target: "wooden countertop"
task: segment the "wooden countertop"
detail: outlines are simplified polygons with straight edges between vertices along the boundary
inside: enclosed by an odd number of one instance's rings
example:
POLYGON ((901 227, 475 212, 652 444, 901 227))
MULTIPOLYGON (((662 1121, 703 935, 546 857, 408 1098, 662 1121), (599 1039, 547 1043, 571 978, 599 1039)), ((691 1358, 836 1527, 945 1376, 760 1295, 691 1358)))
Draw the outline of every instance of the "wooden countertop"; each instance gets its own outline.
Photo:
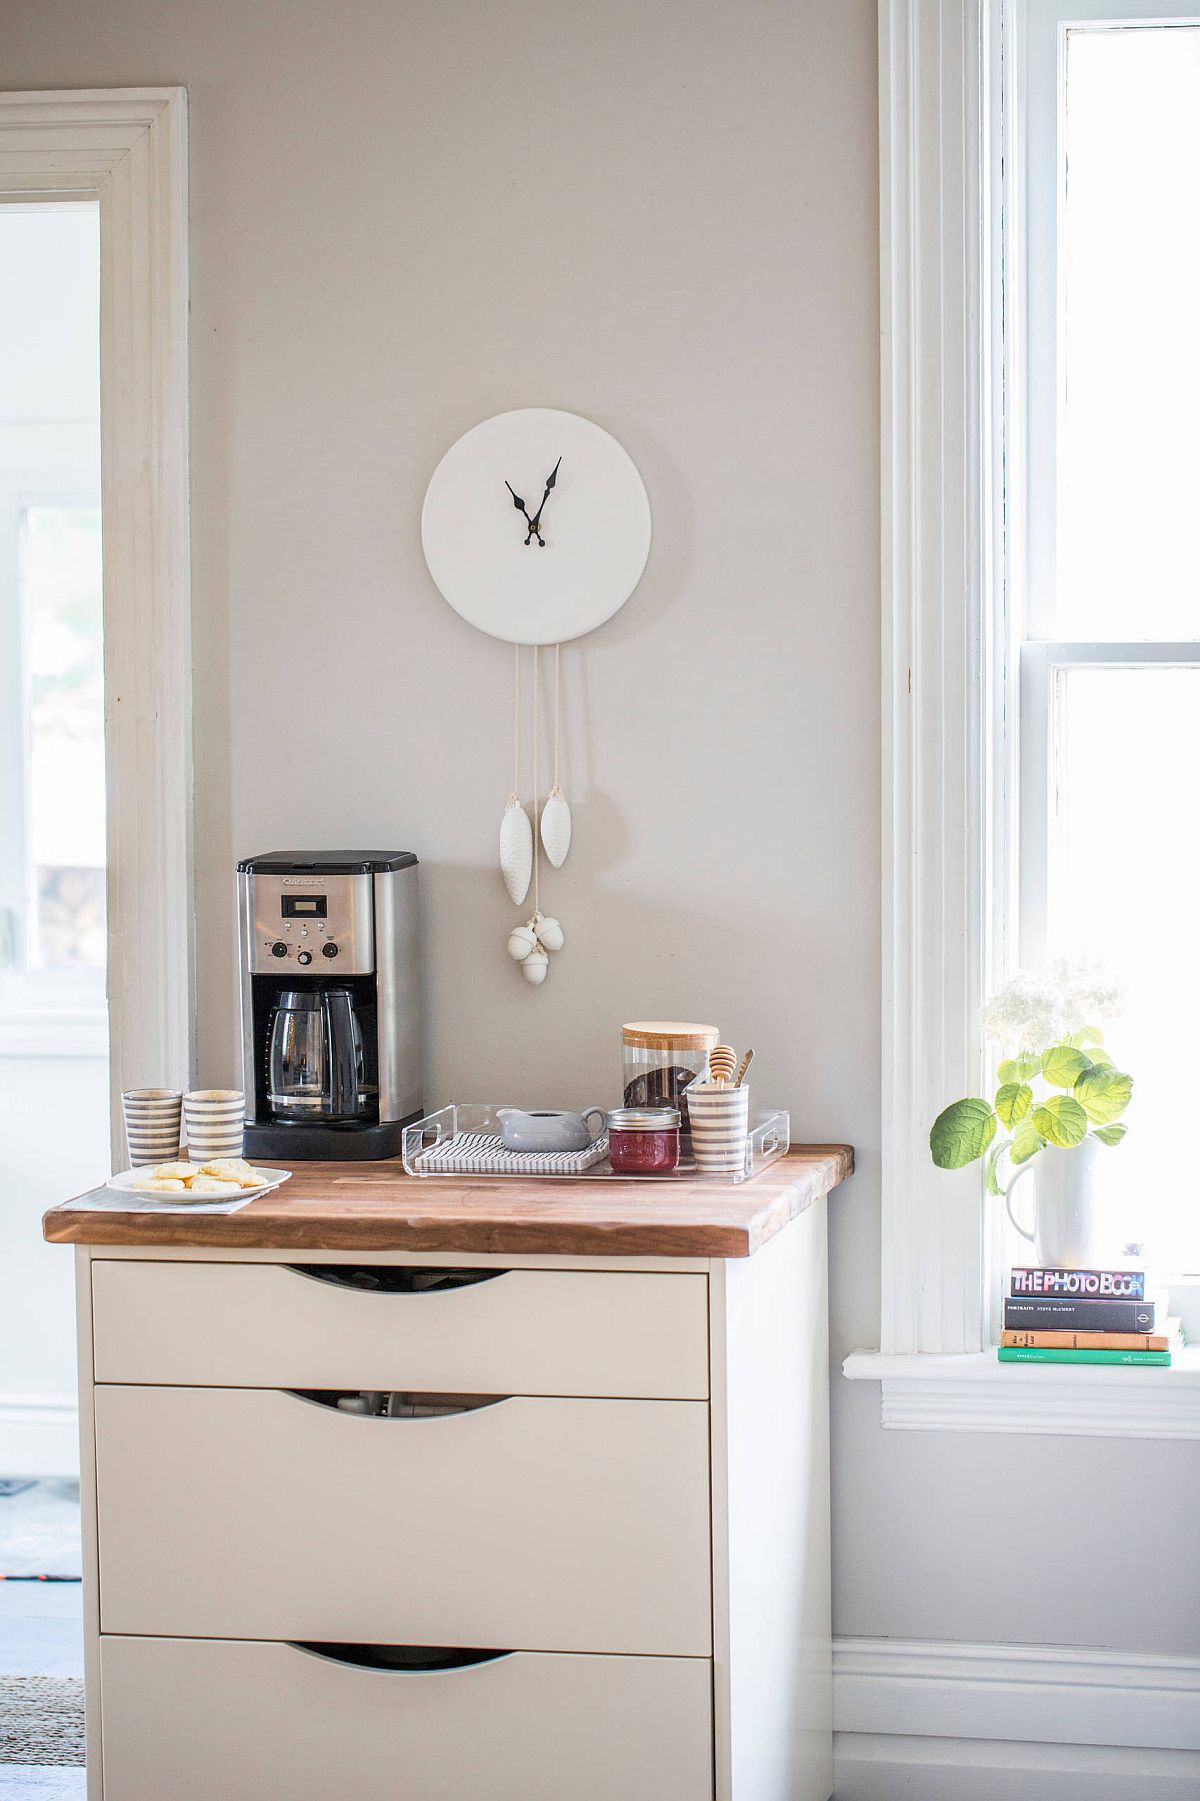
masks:
POLYGON ((718 1179, 521 1181, 513 1178, 412 1178, 398 1162, 300 1164, 288 1182, 232 1215, 74 1210, 60 1205, 44 1215, 44 1236, 49 1242, 103 1245, 303 1250, 413 1251, 605 1256, 746 1257, 853 1171, 853 1150, 846 1145, 794 1146, 786 1157, 750 1181, 736 1185, 718 1179))

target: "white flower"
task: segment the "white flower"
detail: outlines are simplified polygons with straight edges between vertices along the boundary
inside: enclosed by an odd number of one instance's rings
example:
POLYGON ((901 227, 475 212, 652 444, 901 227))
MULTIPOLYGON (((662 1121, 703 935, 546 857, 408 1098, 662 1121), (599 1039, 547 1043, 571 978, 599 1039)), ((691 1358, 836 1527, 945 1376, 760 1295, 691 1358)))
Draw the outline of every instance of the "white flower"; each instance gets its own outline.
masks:
POLYGON ((1095 964, 1083 959, 1059 959, 1046 972, 1018 971, 989 999, 982 1018, 989 1038, 1007 1048, 1030 1051, 1041 1050, 1088 1026, 1097 1026, 1123 1012, 1123 996, 1119 986, 1095 964))

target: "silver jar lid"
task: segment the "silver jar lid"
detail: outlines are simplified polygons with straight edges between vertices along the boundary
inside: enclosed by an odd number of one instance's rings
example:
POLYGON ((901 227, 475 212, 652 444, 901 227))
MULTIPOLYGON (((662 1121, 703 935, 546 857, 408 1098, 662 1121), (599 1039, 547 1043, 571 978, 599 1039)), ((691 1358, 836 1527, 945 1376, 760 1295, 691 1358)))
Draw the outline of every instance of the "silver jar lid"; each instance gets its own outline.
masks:
POLYGON ((641 1131, 656 1131, 678 1127, 682 1120, 678 1109, 671 1107, 652 1108, 623 1107, 607 1112, 607 1125, 610 1130, 641 1131))

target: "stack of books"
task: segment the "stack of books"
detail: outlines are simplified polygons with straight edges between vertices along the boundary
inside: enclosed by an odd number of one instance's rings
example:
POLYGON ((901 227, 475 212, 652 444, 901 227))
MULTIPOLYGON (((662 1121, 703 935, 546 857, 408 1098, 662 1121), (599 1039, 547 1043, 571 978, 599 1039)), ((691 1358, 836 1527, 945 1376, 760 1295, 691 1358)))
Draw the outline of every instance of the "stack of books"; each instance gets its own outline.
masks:
POLYGON ((1001 1361, 1169 1366, 1183 1339, 1179 1320, 1167 1317, 1167 1295, 1147 1295, 1144 1272, 1125 1270, 1083 1270, 1059 1268, 1017 1268, 1012 1271, 1010 1291, 1004 1302, 1004 1319, 998 1356, 1001 1361))

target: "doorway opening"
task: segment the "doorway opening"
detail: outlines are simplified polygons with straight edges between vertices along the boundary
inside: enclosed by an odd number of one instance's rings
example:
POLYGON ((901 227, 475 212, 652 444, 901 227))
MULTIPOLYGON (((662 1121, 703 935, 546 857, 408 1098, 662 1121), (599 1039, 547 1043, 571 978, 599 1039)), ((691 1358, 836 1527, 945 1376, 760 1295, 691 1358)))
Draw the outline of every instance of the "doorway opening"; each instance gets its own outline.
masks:
POLYGON ((70 1261, 40 1239, 39 1216, 48 1206, 103 1179, 109 1155, 110 1053, 106 999, 106 830, 100 424, 100 220, 95 201, 0 205, 0 1578, 0 1679, 62 1679, 82 1676, 82 1646, 73 1269, 70 1261))

